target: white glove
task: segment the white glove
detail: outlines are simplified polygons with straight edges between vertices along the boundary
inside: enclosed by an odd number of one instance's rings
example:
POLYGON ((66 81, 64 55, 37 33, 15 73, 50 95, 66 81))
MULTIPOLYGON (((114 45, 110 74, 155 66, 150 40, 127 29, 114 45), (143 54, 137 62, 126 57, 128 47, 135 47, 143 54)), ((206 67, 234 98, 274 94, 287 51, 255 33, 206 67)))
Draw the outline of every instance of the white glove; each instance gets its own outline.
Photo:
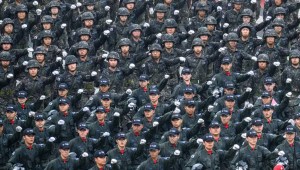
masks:
POLYGON ((174 10, 174 15, 178 15, 179 14, 179 10, 174 10))
POLYGON ((62 56, 65 57, 69 54, 64 50, 62 52, 62 56))
POLYGON ((159 125, 159 122, 155 121, 153 123, 153 127, 155 127, 159 125))
POLYGON ((108 56, 108 54, 102 54, 102 58, 106 59, 108 56))
POLYGON ((22 131, 22 127, 21 126, 17 126, 15 130, 18 132, 21 132, 22 131))
POLYGON ((24 66, 28 65, 28 61, 25 61, 21 64, 24 66))
POLYGON ((199 124, 205 123, 203 122, 205 121, 201 118, 199 118, 197 122, 199 124))
POLYGON ((286 97, 290 98, 291 96, 292 98, 292 92, 288 92, 286 95, 286 97))
POLYGON ((172 112, 176 114, 180 113, 181 110, 180 109, 176 107, 174 111, 172 112))
POLYGON ((83 152, 81 156, 85 158, 86 157, 88 157, 88 153, 86 152, 84 152, 84 154, 83 152))
POLYGON ((110 136, 110 133, 109 132, 105 132, 101 135, 104 137, 106 137, 110 136))
POLYGON ((295 124, 294 120, 292 119, 291 119, 287 122, 294 126, 295 124))
POLYGON ((62 61, 62 58, 61 57, 57 57, 56 60, 56 62, 58 62, 62 61))
POLYGON ((252 90, 252 88, 248 87, 246 88, 246 92, 251 92, 252 90))
POLYGON ((284 133, 283 138, 286 139, 286 134, 285 135, 284 133))
POLYGON ((61 24, 61 29, 64 29, 67 25, 68 24, 65 23, 61 24))
POLYGON ((251 4, 256 4, 258 2, 255 0, 251 0, 251 4))
POLYGON ((271 16, 267 16, 266 19, 266 21, 268 21, 272 19, 272 17, 271 16))
POLYGON ((206 83, 209 87, 212 83, 212 81, 207 81, 206 83))
POLYGON ((11 73, 9 73, 9 75, 8 73, 6 77, 9 79, 13 78, 15 76, 11 73))
POLYGON ((175 150, 174 153, 174 155, 179 156, 180 154, 180 150, 175 150))
POLYGON ((0 0, 0 4, 4 1, 0 0))
POLYGON ((149 8, 149 14, 152 15, 154 14, 154 9, 153 8, 149 8))
POLYGON ((179 59, 181 62, 185 62, 186 60, 186 58, 184 57, 179 57, 179 59))
POLYGON ((89 111, 91 110, 87 107, 84 107, 83 110, 85 112, 89 111))
POLYGON ((27 27, 27 24, 22 24, 21 28, 24 29, 28 28, 27 27))
POLYGON ((223 26, 223 28, 227 28, 229 25, 229 23, 224 23, 223 26))
POLYGON ((76 4, 77 7, 81 7, 82 5, 82 3, 78 2, 76 4))
POLYGON ((135 64, 131 63, 129 66, 129 69, 131 69, 135 68, 135 64))
POLYGON ((47 140, 52 143, 53 142, 57 139, 55 137, 51 137, 47 140))
POLYGON ((126 94, 131 95, 132 94, 132 90, 131 89, 127 89, 126 92, 126 94))
POLYGON ((27 48, 27 50, 29 53, 34 51, 34 49, 30 47, 31 48, 27 48))
POLYGON ((106 24, 110 25, 113 21, 110 19, 109 19, 105 21, 106 23, 106 24))
POLYGON ((175 106, 178 107, 179 107, 181 103, 180 102, 179 100, 175 100, 174 103, 175 106))
POLYGON ((136 104, 131 102, 131 103, 128 104, 129 109, 130 108, 134 108, 136 105, 136 104))
POLYGON ((166 75, 168 74, 164 75, 164 77, 165 79, 169 79, 170 77, 170 75, 166 75))
POLYGON ((34 117, 35 116, 35 112, 33 111, 31 111, 27 114, 29 114, 29 117, 34 117))
POLYGON ((45 100, 46 98, 46 96, 45 95, 41 95, 39 99, 40 100, 45 100))
POLYGON ((56 70, 51 73, 54 75, 58 75, 59 73, 60 72, 56 70))
POLYGON ((59 120, 58 123, 58 125, 64 125, 65 123, 65 121, 63 120, 59 120))
POLYGON ((257 61, 257 57, 254 56, 250 58, 252 59, 250 60, 257 61))
POLYGON ((208 112, 212 112, 214 108, 214 106, 213 105, 209 105, 208 108, 208 112))
POLYGON ((278 155, 281 156, 285 155, 285 152, 284 151, 280 151, 279 150, 278 155))
POLYGON ((106 30, 102 32, 104 33, 102 34, 106 35, 110 34, 110 31, 108 30, 106 30))
POLYGON ((292 79, 291 78, 287 78, 286 81, 286 83, 291 83, 292 81, 292 79))
POLYGON ((253 108, 253 104, 251 103, 247 103, 246 106, 246 108, 250 109, 253 108))
POLYGON ((242 133, 241 136, 242 138, 246 138, 246 133, 242 133))
POLYGON ((226 39, 228 35, 229 34, 225 33, 223 35, 223 39, 226 39))
POLYGON ((92 71, 91 74, 91 76, 96 76, 97 74, 97 72, 96 71, 92 71))
POLYGON ((203 143, 203 139, 199 138, 198 138, 196 142, 198 143, 196 144, 200 144, 199 145, 203 143))
POLYGON ((117 162, 117 160, 115 159, 111 159, 111 164, 116 164, 117 162))
POLYGON ((110 6, 105 6, 104 10, 105 8, 105 11, 109 11, 110 10, 110 6))
POLYGON ((218 12, 222 11, 222 7, 221 6, 217 6, 217 10, 218 12))
POLYGON ((224 52, 226 49, 226 47, 222 47, 217 50, 220 52, 224 52))
MULTIPOLYGON (((3 20, 0 20, 0 26, 3 22, 3 20)), ((1 1, 0 3, 1 5, 1 1)))
POLYGON ((73 4, 69 7, 72 9, 76 9, 76 5, 73 4))
POLYGON ((273 65, 277 67, 280 66, 280 62, 276 61, 278 62, 273 62, 273 65))
POLYGON ((248 123, 252 120, 251 117, 248 117, 244 118, 244 121, 248 123))
POLYGON ((212 93, 213 93, 213 96, 217 98, 219 96, 219 92, 216 88, 212 93))
POLYGON ((41 9, 36 9, 36 13, 38 16, 41 15, 42 11, 41 9))
POLYGON ((252 76, 254 75, 254 72, 252 70, 248 72, 245 74, 252 76))
POLYGON ((144 145, 146 142, 146 140, 145 139, 141 139, 140 141, 140 145, 144 145))
POLYGON ((148 23, 144 23, 143 26, 143 27, 147 28, 150 27, 150 24, 148 23))
POLYGON ((233 149, 234 150, 239 150, 240 148, 240 146, 238 144, 234 144, 233 149))
POLYGON ((193 30, 189 30, 188 33, 190 35, 194 34, 196 32, 193 30))
POLYGON ((116 112, 112 115, 115 117, 119 117, 120 115, 120 113, 118 112, 116 112))
POLYGON ((160 33, 156 34, 156 38, 160 39, 162 35, 163 34, 160 33))
POLYGON ((35 6, 37 6, 39 3, 36 1, 35 0, 32 4, 35 6))

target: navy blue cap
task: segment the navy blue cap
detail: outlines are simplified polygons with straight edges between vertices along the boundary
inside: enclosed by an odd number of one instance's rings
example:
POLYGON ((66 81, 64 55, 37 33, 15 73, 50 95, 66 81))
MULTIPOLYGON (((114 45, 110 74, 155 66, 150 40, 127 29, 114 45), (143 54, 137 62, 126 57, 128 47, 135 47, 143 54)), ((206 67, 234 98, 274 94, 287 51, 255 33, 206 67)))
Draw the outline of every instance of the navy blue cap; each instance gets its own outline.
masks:
POLYGON ((181 114, 175 113, 176 114, 172 114, 171 119, 171 120, 178 119, 182 119, 182 118, 181 114))
POLYGON ((195 91, 192 87, 187 86, 187 87, 184 88, 183 92, 186 93, 193 93, 194 95, 195 91))
POLYGON ((105 108, 102 106, 98 106, 95 111, 97 113, 105 113, 105 108))
POLYGON ((61 104, 70 104, 70 101, 68 99, 64 98, 60 98, 58 103, 61 104))
POLYGON ((135 125, 139 125, 143 124, 141 120, 142 119, 135 118, 134 120, 133 118, 132 124, 135 125))
POLYGON ((36 122, 38 120, 45 120, 44 117, 44 115, 42 114, 35 114, 35 118, 36 122))
POLYGON ((151 95, 152 94, 156 94, 154 95, 160 94, 159 90, 155 87, 153 87, 149 89, 149 94, 151 95))
POLYGON ((111 95, 108 93, 104 93, 106 94, 102 94, 101 99, 111 99, 111 95))
POLYGON ((263 125, 263 122, 261 118, 254 118, 252 121, 252 125, 256 126, 260 126, 263 125))
POLYGON ((27 98, 27 92, 25 91, 19 91, 17 94, 17 98, 27 98))
POLYGON ((70 149, 70 145, 69 142, 65 141, 62 141, 59 146, 59 149, 70 149))
POLYGON ((23 132, 23 136, 28 135, 35 135, 35 131, 34 133, 33 129, 29 128, 25 129, 23 132))
POLYGON ((207 142, 211 142, 215 140, 214 139, 213 136, 209 133, 207 134, 205 134, 203 138, 203 141, 207 142))
POLYGON ((126 139, 126 134, 122 132, 119 132, 116 137, 116 139, 126 139))
POLYGON ((195 106, 196 104, 194 100, 187 100, 185 103, 186 106, 195 106))
POLYGON ((264 80, 264 84, 270 84, 274 83, 274 81, 272 77, 266 77, 264 80))
POLYGON ((266 91, 263 91, 261 96, 262 98, 267 97, 271 97, 270 93, 266 91))
POLYGON ((100 86, 109 85, 109 80, 106 78, 102 78, 99 80, 99 84, 100 86))
POLYGON ((149 80, 149 76, 145 74, 143 74, 139 76, 139 81, 148 81, 149 80))
POLYGON ((247 137, 257 137, 257 132, 255 130, 251 129, 252 130, 247 131, 246 136, 247 137))
POLYGON ((285 130, 285 133, 295 133, 296 131, 295 127, 291 125, 288 125, 285 130))
POLYGON ((157 144, 159 143, 153 142, 149 145, 149 150, 160 150, 160 146, 157 144))
POLYGON ((225 100, 228 101, 234 101, 235 100, 235 96, 231 94, 229 94, 225 96, 225 100))
POLYGON ((84 130, 88 129, 87 124, 83 123, 80 123, 77 128, 79 130, 84 130))
POLYGON ((8 106, 7 104, 6 111, 7 112, 16 112, 17 109, 16 109, 15 105, 9 104, 8 106))
POLYGON ((169 135, 179 135, 180 134, 179 130, 175 128, 171 128, 169 131, 169 135))
POLYGON ((228 109, 227 108, 223 108, 220 113, 222 115, 230 115, 230 113, 228 109))
POLYGON ((220 127, 220 126, 219 122, 215 121, 212 121, 210 125, 209 124, 209 128, 220 127))
POLYGON ((192 71, 190 71, 192 70, 186 67, 184 67, 181 72, 181 74, 191 74, 192 71))
POLYGON ((273 106, 269 104, 266 104, 262 105, 262 107, 263 110, 268 110, 273 109, 273 106))
POLYGON ((235 89, 235 84, 232 82, 226 82, 224 87, 227 89, 235 89))
POLYGON ((295 112, 294 119, 299 119, 300 117, 300 112, 296 113, 295 112))
POLYGON ((58 90, 67 90, 68 89, 68 85, 65 83, 60 83, 58 86, 58 90))
POLYGON ((102 158, 106 156, 106 153, 102 150, 97 150, 96 152, 95 150, 94 157, 94 158, 101 157, 102 158))
POLYGON ((148 104, 144 105, 144 111, 149 111, 154 109, 152 105, 150 103, 146 103, 148 104))
POLYGON ((224 57, 222 60, 222 64, 228 64, 232 63, 232 61, 231 57, 224 57))
POLYGON ((3 125, 4 123, 2 118, 0 118, 0 125, 3 125))

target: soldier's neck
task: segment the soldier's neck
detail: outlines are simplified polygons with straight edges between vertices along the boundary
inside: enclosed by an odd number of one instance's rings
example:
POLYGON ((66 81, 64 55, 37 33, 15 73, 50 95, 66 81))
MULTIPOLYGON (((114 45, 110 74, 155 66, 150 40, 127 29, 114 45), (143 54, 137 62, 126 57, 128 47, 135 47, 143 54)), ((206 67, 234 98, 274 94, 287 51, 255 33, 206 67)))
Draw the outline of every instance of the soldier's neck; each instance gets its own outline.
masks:
POLYGON ((295 65, 292 64, 292 67, 297 68, 299 68, 299 64, 295 65))
POLYGON ((270 48, 274 48, 275 44, 266 44, 268 48, 269 47, 270 48))

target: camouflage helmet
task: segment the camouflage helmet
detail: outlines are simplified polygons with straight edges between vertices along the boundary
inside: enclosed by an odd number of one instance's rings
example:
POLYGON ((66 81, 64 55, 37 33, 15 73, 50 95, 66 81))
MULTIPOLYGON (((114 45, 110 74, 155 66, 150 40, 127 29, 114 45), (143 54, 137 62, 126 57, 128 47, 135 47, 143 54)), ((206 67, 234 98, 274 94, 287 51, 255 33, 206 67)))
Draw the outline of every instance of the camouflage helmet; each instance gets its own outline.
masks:
POLYGON ((107 60, 111 59, 115 59, 119 61, 120 59, 120 57, 118 53, 114 51, 113 51, 109 53, 107 57, 107 60))
POLYGON ((73 55, 68 55, 67 57, 66 55, 65 64, 66 65, 72 64, 76 63, 77 65, 78 61, 77 58, 73 55))
POLYGON ((227 41, 238 41, 239 39, 238 35, 234 32, 230 32, 227 37, 227 41))
POLYGON ((122 7, 118 9, 117 14, 119 16, 129 16, 130 14, 129 10, 127 8, 123 7, 122 7))
POLYGON ((0 54, 0 60, 3 61, 11 61, 12 57, 10 53, 6 51, 2 51, 0 54))
POLYGON ((209 9, 206 3, 200 2, 199 1, 196 5, 195 10, 198 11, 204 11, 208 12, 209 9))
POLYGON ((81 21, 88 20, 94 20, 94 16, 93 13, 89 12, 85 12, 81 14, 81 21))
POLYGON ((81 28, 78 32, 78 36, 85 35, 89 35, 91 38, 91 34, 90 29, 86 28, 81 28))
POLYGON ((28 9, 26 5, 22 4, 18 5, 17 5, 15 12, 17 13, 20 12, 24 12, 28 13, 28 9))
POLYGON ((166 19, 163 26, 164 30, 166 28, 177 28, 178 26, 177 22, 172 18, 168 19, 166 19))
POLYGON ((131 3, 136 3, 135 0, 123 0, 123 2, 125 5, 131 3))
POLYGON ((165 4, 161 3, 157 3, 154 9, 155 12, 166 13, 167 11, 167 6, 165 4))
POLYGON ((243 9, 243 11, 241 13, 241 17, 245 16, 249 16, 249 17, 253 18, 253 11, 251 9, 247 8, 243 9))
POLYGON ((13 44, 13 41, 11 37, 7 35, 5 35, 1 37, 1 42, 0 43, 3 44, 13 44))
POLYGON ((269 56, 266 54, 259 54, 257 57, 257 62, 265 62, 269 63, 269 56))
POLYGON ((163 43, 168 42, 173 42, 174 44, 175 40, 175 39, 173 35, 169 34, 163 34, 162 37, 162 41, 163 43))
POLYGON ((243 0, 233 0, 232 3, 235 4, 243 4, 243 0))
POLYGON ((215 17, 211 16, 208 16, 205 20, 205 25, 217 25, 217 19, 216 21, 215 17))
POLYGON ((211 36, 211 34, 207 28, 208 27, 200 27, 198 30, 198 36, 207 35, 207 36, 211 36))
POLYGON ((95 5, 96 4, 95 0, 84 0, 83 3, 83 5, 87 6, 91 5, 95 5))
POLYGON ((277 35, 274 29, 267 29, 264 33, 263 37, 265 38, 268 37, 273 37, 277 38, 277 35))
POLYGON ((6 19, 3 19, 2 25, 4 26, 8 24, 10 24, 14 25, 14 21, 13 20, 9 18, 4 18, 6 19))
POLYGON ((279 18, 275 18, 272 23, 272 27, 279 26, 284 27, 285 25, 285 23, 283 19, 279 18))
POLYGON ((150 52, 155 51, 160 51, 161 53, 162 49, 162 48, 160 44, 155 43, 153 44, 149 47, 149 50, 150 52))
POLYGON ((140 25, 138 24, 132 24, 129 28, 129 33, 130 35, 133 31, 138 30, 142 31, 142 29, 140 25))
POLYGON ((36 48, 34 52, 34 56, 37 54, 42 54, 46 55, 47 53, 46 48, 43 46, 40 46, 36 47, 36 48))
POLYGON ((203 42, 200 38, 195 38, 192 42, 192 48, 195 46, 200 46, 204 47, 205 46, 203 42))
POLYGON ((54 38, 52 32, 49 30, 43 30, 40 35, 41 35, 41 39, 48 37, 52 38, 53 39, 54 38))
POLYGON ((285 9, 282 7, 276 7, 274 10, 274 14, 275 16, 279 14, 283 14, 286 15, 286 9, 285 9))
POLYGON ((51 8, 53 7, 57 7, 60 8, 60 4, 61 6, 60 2, 54 0, 54 1, 49 2, 48 6, 51 8))
POLYGON ((85 49, 89 50, 89 44, 85 41, 80 41, 77 46, 77 50, 81 49, 85 49))
POLYGON ((251 24, 247 23, 245 23, 241 24, 238 28, 237 33, 240 37, 241 35, 241 30, 244 28, 248 28, 250 32, 251 32, 253 28, 251 24))
POLYGON ((31 68, 40 68, 40 66, 37 60, 29 60, 26 68, 27 70, 31 68))
POLYGON ((119 40, 118 45, 120 49, 121 47, 122 46, 132 46, 131 41, 127 38, 123 38, 119 40))
POLYGON ((53 19, 50 15, 46 15, 42 17, 41 21, 42 25, 44 23, 49 23, 53 24, 53 19))
POLYGON ((293 49, 295 50, 291 50, 290 53, 290 58, 300 58, 300 51, 297 49, 293 49))

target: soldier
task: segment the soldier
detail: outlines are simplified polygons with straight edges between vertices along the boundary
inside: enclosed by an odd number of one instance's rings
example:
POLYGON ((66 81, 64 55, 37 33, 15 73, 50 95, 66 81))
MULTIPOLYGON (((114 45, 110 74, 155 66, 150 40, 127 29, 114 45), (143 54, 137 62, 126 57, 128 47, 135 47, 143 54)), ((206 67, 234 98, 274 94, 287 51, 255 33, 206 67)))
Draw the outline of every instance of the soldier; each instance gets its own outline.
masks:
POLYGON ((46 63, 51 63, 55 62, 57 58, 55 57, 59 56, 62 56, 62 50, 57 47, 59 46, 53 45, 54 36, 50 30, 43 30, 42 32, 41 30, 40 36, 41 46, 43 46, 46 51, 46 63))
POLYGON ((222 26, 224 31, 222 32, 230 32, 234 31, 234 28, 238 28, 237 27, 240 23, 240 17, 242 10, 242 6, 244 2, 240 0, 234 0, 231 2, 233 5, 233 9, 227 10, 224 15, 223 21, 222 22, 222 26))
POLYGON ((101 169, 110 170, 118 170, 121 168, 115 163, 117 163, 116 160, 112 160, 111 163, 112 164, 108 164, 106 160, 107 160, 107 154, 102 150, 97 150, 96 152, 95 150, 94 157, 95 165, 91 168, 88 170, 97 170, 101 169))
POLYGON ((157 3, 155 7, 154 8, 154 12, 153 9, 151 13, 151 11, 149 11, 150 15, 152 13, 154 15, 154 19, 150 21, 151 22, 147 25, 145 33, 146 36, 152 35, 156 35, 161 32, 164 22, 167 17, 168 8, 166 4, 162 3, 157 3))
POLYGON ((196 15, 191 18, 191 21, 188 26, 189 30, 198 30, 198 28, 206 26, 205 25, 206 18, 209 14, 209 8, 207 4, 205 3, 198 2, 197 4, 196 2, 196 5, 195 9, 196 15))

